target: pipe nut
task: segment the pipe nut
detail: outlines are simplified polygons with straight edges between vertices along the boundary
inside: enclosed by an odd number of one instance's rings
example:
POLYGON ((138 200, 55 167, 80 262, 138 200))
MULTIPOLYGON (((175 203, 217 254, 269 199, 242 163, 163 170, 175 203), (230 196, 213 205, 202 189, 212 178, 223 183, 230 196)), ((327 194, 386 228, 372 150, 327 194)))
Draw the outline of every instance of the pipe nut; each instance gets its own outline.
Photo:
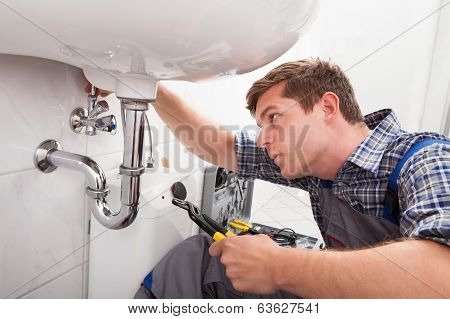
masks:
POLYGON ((102 199, 106 197, 109 194, 110 190, 109 188, 106 188, 102 190, 95 190, 89 187, 87 187, 86 190, 86 194, 90 197, 94 199, 102 199))
POLYGON ((131 168, 124 167, 122 164, 119 169, 119 173, 120 175, 133 176, 138 176, 142 175, 145 171, 145 167, 131 168))

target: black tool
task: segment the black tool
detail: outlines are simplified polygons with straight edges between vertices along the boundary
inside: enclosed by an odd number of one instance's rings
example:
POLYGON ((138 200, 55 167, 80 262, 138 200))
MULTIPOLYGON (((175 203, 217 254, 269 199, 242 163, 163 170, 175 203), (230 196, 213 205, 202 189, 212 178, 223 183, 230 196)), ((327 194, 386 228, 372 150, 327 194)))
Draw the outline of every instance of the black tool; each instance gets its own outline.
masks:
POLYGON ((220 225, 209 217, 201 213, 199 208, 193 204, 191 202, 175 198, 171 201, 175 206, 179 207, 187 211, 189 216, 191 220, 197 224, 200 228, 212 237, 214 241, 220 240, 226 237, 230 237, 236 235, 229 231, 220 225))

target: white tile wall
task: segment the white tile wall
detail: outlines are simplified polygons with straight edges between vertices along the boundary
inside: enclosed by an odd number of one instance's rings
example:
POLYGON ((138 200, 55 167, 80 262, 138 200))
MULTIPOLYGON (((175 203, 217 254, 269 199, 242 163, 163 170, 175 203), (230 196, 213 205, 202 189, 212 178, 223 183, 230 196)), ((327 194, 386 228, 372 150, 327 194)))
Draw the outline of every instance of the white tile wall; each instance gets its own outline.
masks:
POLYGON ((81 298, 83 295, 82 288, 80 284, 83 278, 83 269, 82 265, 75 267, 55 278, 51 281, 45 285, 34 290, 23 296, 23 298, 32 299, 41 299, 45 298, 58 299, 66 299, 81 298), (68 289, 69 286, 72 289, 68 289))
POLYGON ((84 177, 70 171, 57 170, 52 174, 46 174, 33 170, 0 176, 0 199, 2 203, 2 222, 0 226, 0 245, 2 253, 0 263, 0 286, 2 297, 17 297, 56 276, 70 268, 83 262, 84 204, 84 177))
POLYGON ((1 55, 0 66, 0 99, 2 116, 0 118, 0 128, 1 132, 0 143, 2 154, 0 158, 0 174, 15 172, 34 167, 32 155, 38 144, 44 140, 50 138, 63 142, 64 149, 73 152, 83 152, 85 148, 85 137, 73 134, 68 127, 68 116, 75 105, 79 105, 84 102, 81 92, 83 83, 81 71, 77 69, 61 63, 55 63, 49 60, 1 55))
MULTIPOLYGON (((0 298, 20 297, 38 288, 43 292, 53 284, 53 279, 57 278, 83 263, 84 221, 84 177, 74 172, 58 169, 51 174, 43 174, 33 167, 33 153, 38 144, 46 139, 52 138, 60 142, 65 150, 85 154, 87 137, 74 134, 68 127, 68 117, 73 108, 85 104, 84 77, 79 69, 48 60, 26 57, 0 55, 0 102, 2 115, 0 119, 0 150, 0 201, 1 205, 0 242, 0 298)), ((48 296, 63 296, 75 298, 81 298, 82 283, 80 279, 76 284, 65 286, 48 296)))

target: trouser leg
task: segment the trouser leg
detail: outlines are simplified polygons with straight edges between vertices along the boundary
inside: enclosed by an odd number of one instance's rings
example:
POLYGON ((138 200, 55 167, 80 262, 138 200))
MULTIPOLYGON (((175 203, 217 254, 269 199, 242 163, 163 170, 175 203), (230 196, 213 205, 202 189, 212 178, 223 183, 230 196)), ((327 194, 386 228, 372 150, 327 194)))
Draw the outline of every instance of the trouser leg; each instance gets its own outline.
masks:
MULTIPOLYGON (((230 280, 226 277, 224 267, 217 257, 210 257, 208 250, 211 242, 211 238, 205 234, 200 234, 189 238, 179 244, 170 251, 157 265, 153 271, 153 276, 151 292, 157 298, 299 298, 291 294, 281 291, 267 295, 262 295, 243 293, 238 291, 233 288, 230 280)), ((140 296, 145 296, 145 292, 141 291, 140 296)))

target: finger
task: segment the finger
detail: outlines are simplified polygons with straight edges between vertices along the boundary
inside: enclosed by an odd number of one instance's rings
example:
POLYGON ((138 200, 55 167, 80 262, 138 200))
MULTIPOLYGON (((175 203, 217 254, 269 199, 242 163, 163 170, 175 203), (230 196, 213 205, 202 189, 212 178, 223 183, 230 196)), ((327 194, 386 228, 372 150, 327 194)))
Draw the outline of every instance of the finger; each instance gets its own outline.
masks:
POLYGON ((96 94, 102 96, 100 97, 105 97, 112 93, 112 92, 104 90, 97 88, 96 90, 96 94))
MULTIPOLYGON (((91 93, 92 85, 91 83, 88 83, 85 88, 85 92, 90 94, 91 93)), ((96 88, 96 95, 99 95, 99 90, 100 89, 96 88)))
POLYGON ((222 254, 223 244, 223 242, 227 239, 222 239, 222 240, 215 242, 209 247, 209 254, 212 256, 219 256, 222 254))
MULTIPOLYGON (((113 92, 111 92, 97 88, 95 94, 98 96, 105 97, 112 93, 113 92)), ((90 94, 91 92, 91 87, 92 87, 91 83, 88 83, 85 88, 85 92, 90 94)))

